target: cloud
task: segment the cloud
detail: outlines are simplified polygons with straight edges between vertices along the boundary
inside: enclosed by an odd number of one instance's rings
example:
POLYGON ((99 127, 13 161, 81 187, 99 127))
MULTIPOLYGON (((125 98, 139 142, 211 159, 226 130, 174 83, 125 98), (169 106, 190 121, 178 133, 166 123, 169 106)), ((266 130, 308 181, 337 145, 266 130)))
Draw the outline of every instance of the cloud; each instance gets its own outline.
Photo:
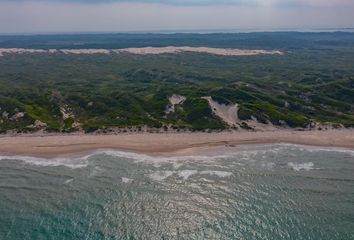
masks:
MULTIPOLYGON (((308 0, 306 4, 311 4, 311 7, 302 5, 300 0, 296 0, 296 6, 291 6, 290 0, 286 0, 290 5, 278 7, 279 2, 275 0, 253 0, 258 4, 234 4, 206 5, 208 1, 182 1, 190 4, 173 5, 174 0, 149 2, 102 1, 98 4, 83 4, 78 1, 51 1, 39 0, 33 1, 19 0, 6 1, 0 0, 0 32, 66 32, 89 31, 147 31, 170 30, 221 29, 256 28, 289 28, 334 27, 351 27, 354 22, 354 8, 341 6, 329 7, 333 1, 329 0, 308 0), (315 6, 318 2, 322 6, 315 6), (196 4, 197 2, 202 3, 205 5, 196 4)), ((336 0, 343 4, 348 2, 344 0, 336 0)), ((237 2, 231 0, 227 2, 237 2)))
MULTIPOLYGON (((291 6, 293 7, 298 6, 302 6, 321 7, 341 7, 354 6, 354 2, 351 0, 286 0, 280 1, 282 0, 275 0, 277 1, 273 1, 274 5, 279 6, 291 6)), ((268 0, 263 0, 263 2, 266 2, 268 0)))
MULTIPOLYGON (((37 0, 44 3, 56 2, 69 3, 94 4, 119 3, 142 3, 146 4, 150 3, 180 6, 211 6, 224 5, 233 6, 237 5, 250 6, 353 6, 354 4, 353 0, 37 0)), ((30 2, 34 0, 0 0, 0 2, 30 2)))

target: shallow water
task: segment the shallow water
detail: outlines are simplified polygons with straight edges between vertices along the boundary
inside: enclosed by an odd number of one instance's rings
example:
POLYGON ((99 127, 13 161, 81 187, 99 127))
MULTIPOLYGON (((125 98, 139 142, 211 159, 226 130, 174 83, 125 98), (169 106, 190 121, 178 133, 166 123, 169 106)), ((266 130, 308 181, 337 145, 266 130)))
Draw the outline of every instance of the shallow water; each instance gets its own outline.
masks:
POLYGON ((165 158, 157 158, 134 154, 110 151, 96 153, 82 158, 70 159, 61 158, 48 160, 25 157, 0 157, 0 239, 273 239, 354 239, 354 152, 345 150, 333 150, 282 144, 245 148, 237 151, 232 149, 209 156, 200 156, 165 158))

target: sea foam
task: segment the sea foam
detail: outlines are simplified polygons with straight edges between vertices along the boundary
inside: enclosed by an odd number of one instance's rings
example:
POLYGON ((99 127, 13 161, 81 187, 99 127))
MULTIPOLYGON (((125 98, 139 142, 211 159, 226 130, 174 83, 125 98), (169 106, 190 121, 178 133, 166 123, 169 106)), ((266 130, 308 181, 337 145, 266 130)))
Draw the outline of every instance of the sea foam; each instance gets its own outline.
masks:
POLYGON ((69 179, 65 181, 64 180, 64 184, 68 184, 72 182, 74 179, 72 178, 70 179, 69 179))
MULTIPOLYGON (((0 160, 13 160, 22 161, 28 164, 52 167, 63 166, 75 169, 87 167, 89 162, 89 159, 96 156, 103 155, 128 159, 132 159, 136 163, 143 162, 158 165, 158 163, 167 162, 172 162, 174 165, 174 169, 178 169, 187 161, 196 161, 213 162, 216 160, 220 160, 227 159, 231 157, 237 157, 237 160, 245 162, 255 161, 260 156, 271 153, 276 154, 286 151, 293 151, 295 150, 306 151, 310 153, 314 152, 329 152, 340 153, 352 156, 354 156, 354 152, 353 150, 338 148, 329 148, 289 144, 268 144, 264 145, 239 146, 239 148, 220 152, 208 153, 204 154, 200 153, 193 155, 181 156, 151 156, 144 154, 112 150, 99 150, 92 152, 92 153, 82 157, 69 157, 47 158, 24 156, 0 156, 0 160)), ((289 166, 295 169, 304 170, 311 168, 311 164, 304 165, 293 163, 289 166)))
POLYGON ((63 166, 74 169, 79 168, 87 167, 88 165, 88 158, 92 155, 89 155, 84 157, 78 158, 44 158, 25 156, 0 156, 0 161, 3 160, 10 160, 21 161, 27 164, 49 167, 54 167, 63 166))
POLYGON ((289 165, 288 166, 292 168, 294 171, 307 170, 305 171, 313 170, 314 168, 314 164, 312 162, 304 163, 300 163, 298 164, 291 162, 287 164, 289 165))
POLYGON ((161 181, 173 175, 175 173, 172 171, 158 171, 156 172, 155 172, 149 175, 149 176, 152 180, 161 181))
POLYGON ((206 175, 214 175, 220 177, 228 177, 232 175, 232 172, 221 171, 217 171, 207 170, 205 171, 201 171, 200 174, 204 175, 208 174, 206 175))
POLYGON ((196 174, 199 172, 196 170, 183 170, 178 172, 178 176, 184 179, 185 180, 186 180, 191 176, 196 174))
POLYGON ((166 179, 171 176, 176 175, 184 180, 186 180, 193 175, 198 175, 196 174, 203 175, 207 175, 221 177, 219 178, 230 177, 232 174, 232 172, 221 171, 213 170, 205 170, 201 171, 195 170, 182 170, 180 171, 157 171, 151 174, 149 174, 149 176, 152 180, 161 181, 166 179))
POLYGON ((128 183, 126 184, 131 183, 135 180, 130 178, 124 177, 121 178, 121 179, 123 183, 128 183))

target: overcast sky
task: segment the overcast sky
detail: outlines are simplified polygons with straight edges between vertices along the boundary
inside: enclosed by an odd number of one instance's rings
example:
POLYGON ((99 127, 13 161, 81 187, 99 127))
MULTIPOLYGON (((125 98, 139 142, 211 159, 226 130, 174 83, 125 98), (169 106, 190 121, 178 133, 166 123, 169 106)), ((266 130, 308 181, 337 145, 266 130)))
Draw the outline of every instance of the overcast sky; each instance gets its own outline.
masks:
POLYGON ((0 0, 0 33, 62 32, 133 31, 187 30, 206 29, 239 29, 254 28, 258 29, 295 28, 317 28, 354 27, 354 0, 218 0, 138 0, 134 1, 118 0, 0 0))

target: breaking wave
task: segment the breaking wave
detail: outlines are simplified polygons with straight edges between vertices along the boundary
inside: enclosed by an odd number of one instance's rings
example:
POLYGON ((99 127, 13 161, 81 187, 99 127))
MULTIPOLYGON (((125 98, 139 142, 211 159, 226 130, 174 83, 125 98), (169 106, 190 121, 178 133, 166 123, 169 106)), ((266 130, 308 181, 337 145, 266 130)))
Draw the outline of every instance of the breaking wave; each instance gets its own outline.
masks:
MULTIPOLYGON (((290 151, 304 151, 309 153, 324 152, 328 152, 339 153, 354 156, 354 151, 349 149, 317 147, 291 144, 271 144, 265 145, 241 146, 234 149, 228 149, 221 151, 209 152, 204 154, 200 153, 193 155, 164 157, 166 156, 151 156, 144 154, 112 150, 101 150, 93 152, 85 156, 77 157, 66 157, 48 158, 40 157, 22 156, 18 155, 14 156, 8 156, 4 155, 0 156, 0 160, 8 160, 21 161, 27 164, 42 166, 54 167, 63 166, 74 169, 88 167, 90 158, 102 155, 127 159, 131 159, 137 163, 142 162, 155 164, 157 167, 159 163, 168 162, 173 163, 175 169, 180 168, 183 164, 180 162, 191 161, 196 161, 213 162, 217 160, 227 159, 235 156, 239 161, 255 161, 255 159, 263 159, 266 154, 273 154, 286 153, 290 151)), ((309 170, 313 169, 313 163, 295 163, 291 162, 287 165, 296 171, 303 170, 309 170)), ((187 178, 195 173, 193 172, 185 171, 181 173, 182 178, 187 178)), ((273 163, 265 164, 262 165, 272 168, 275 166, 273 163)), ((296 156, 296 152, 292 154, 296 156)))
POLYGON ((307 171, 315 169, 314 168, 314 163, 310 162, 306 163, 300 163, 298 164, 291 162, 287 164, 289 165, 287 166, 291 167, 294 171, 299 171, 303 170, 307 171))

